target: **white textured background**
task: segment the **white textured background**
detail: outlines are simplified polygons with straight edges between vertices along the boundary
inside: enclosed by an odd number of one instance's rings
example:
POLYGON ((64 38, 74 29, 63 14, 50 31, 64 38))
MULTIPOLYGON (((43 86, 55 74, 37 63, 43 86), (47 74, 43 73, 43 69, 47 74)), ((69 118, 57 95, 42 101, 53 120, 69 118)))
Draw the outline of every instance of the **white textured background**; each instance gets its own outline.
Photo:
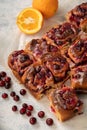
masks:
POLYGON ((59 3, 59 7, 58 11, 55 15, 55 16, 50 19, 44 21, 44 24, 42 30, 38 33, 34 35, 30 36, 24 35, 26 34, 21 33, 17 27, 16 22, 16 18, 19 12, 23 9, 30 6, 32 2, 31 0, 0 0, 0 70, 5 70, 8 74, 8 75, 12 77, 12 80, 13 84, 11 89, 9 90, 3 89, 5 88, 0 88, 0 130, 33 130, 37 129, 40 130, 87 130, 87 95, 81 95, 81 97, 79 98, 83 99, 84 103, 84 114, 75 117, 61 124, 51 112, 49 108, 49 103, 46 97, 45 96, 42 100, 38 101, 33 98, 29 92, 27 92, 27 95, 23 97, 21 95, 21 101, 17 103, 14 102, 10 96, 9 97, 6 101, 1 98, 2 91, 3 92, 8 92, 8 94, 9 94, 11 90, 15 90, 18 95, 21 88, 24 88, 24 86, 20 84, 19 83, 15 77, 14 77, 7 64, 7 58, 10 53, 11 52, 16 49, 22 48, 26 42, 36 37, 37 38, 43 35, 49 28, 58 23, 65 20, 64 16, 66 13, 68 11, 77 5, 83 2, 87 2, 87 0, 60 0, 59 3), (33 115, 37 117, 37 124, 33 126, 29 124, 28 119, 29 121, 29 118, 25 116, 21 116, 18 112, 16 113, 12 112, 11 109, 12 105, 17 104, 19 109, 24 101, 30 104, 34 105, 35 111, 34 109, 33 115), (54 120, 54 125, 51 127, 47 126, 45 122, 45 121, 47 117, 52 117, 54 120), (44 119, 39 119, 37 116, 37 112, 40 110, 44 110, 46 113, 46 115, 44 119))

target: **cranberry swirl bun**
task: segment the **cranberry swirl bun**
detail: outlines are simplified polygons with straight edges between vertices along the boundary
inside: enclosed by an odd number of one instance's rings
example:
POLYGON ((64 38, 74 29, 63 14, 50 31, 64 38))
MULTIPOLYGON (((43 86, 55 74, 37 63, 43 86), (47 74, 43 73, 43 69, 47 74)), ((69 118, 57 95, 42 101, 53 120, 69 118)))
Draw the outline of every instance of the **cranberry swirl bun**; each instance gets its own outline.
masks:
POLYGON ((83 104, 78 98, 75 93, 73 89, 69 87, 64 87, 60 89, 57 89, 53 90, 49 96, 50 104, 52 110, 60 121, 64 121, 68 119, 81 112, 82 104, 83 104))
POLYGON ((69 69, 68 63, 64 57, 59 53, 60 54, 50 55, 45 56, 43 62, 44 60, 44 63, 46 66, 52 73, 53 74, 55 83, 57 83, 64 80, 62 79, 65 78, 66 74, 69 69))
POLYGON ((47 67, 40 64, 36 63, 37 64, 33 64, 30 66, 29 67, 25 72, 22 78, 22 81, 29 90, 31 91, 32 95, 36 96, 35 97, 35 98, 40 99, 46 91, 46 90, 50 89, 54 82, 54 80, 52 74, 49 70, 50 69, 46 68, 47 67))
POLYGON ((25 50, 27 52, 33 55, 36 60, 40 62, 41 62, 43 56, 44 57, 46 54, 51 53, 55 53, 59 52, 59 50, 55 45, 53 42, 49 42, 49 40, 47 41, 48 40, 41 38, 43 39, 34 39, 26 45, 25 50))
POLYGON ((87 64, 83 65, 81 65, 76 67, 70 70, 72 71, 70 73, 71 77, 71 87, 78 92, 83 93, 87 93, 87 64))
POLYGON ((60 48, 65 44, 67 43, 71 44, 72 42, 76 37, 79 31, 78 27, 77 27, 74 25, 68 22, 63 22, 65 23, 60 24, 55 27, 54 27, 46 33, 43 37, 50 40, 50 41, 54 42, 57 47, 60 48))
POLYGON ((68 21, 78 26, 79 26, 82 20, 86 18, 87 18, 87 2, 85 3, 81 3, 83 4, 78 5, 70 11, 67 13, 66 17, 68 21))
POLYGON ((25 50, 18 50, 13 52, 9 55, 8 60, 8 64, 10 68, 11 68, 13 72, 16 76, 17 78, 22 77, 22 76, 24 73, 27 67, 33 63, 34 62, 34 58, 30 55, 25 52, 23 51, 25 50))
POLYGON ((87 61, 87 37, 83 39, 81 37, 80 35, 80 38, 75 41, 73 45, 72 44, 68 50, 68 54, 70 58, 74 61, 74 63, 78 64, 83 62, 86 61, 87 61))

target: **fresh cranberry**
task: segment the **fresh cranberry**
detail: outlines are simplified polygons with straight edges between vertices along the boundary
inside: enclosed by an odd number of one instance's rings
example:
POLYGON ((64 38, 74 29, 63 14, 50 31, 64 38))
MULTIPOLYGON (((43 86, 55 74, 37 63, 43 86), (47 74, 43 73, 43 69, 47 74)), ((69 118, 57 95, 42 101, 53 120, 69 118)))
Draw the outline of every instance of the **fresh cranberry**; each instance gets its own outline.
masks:
POLYGON ((10 83, 6 83, 5 86, 6 89, 8 89, 12 86, 11 85, 10 83))
POLYGON ((25 108, 21 108, 20 110, 20 114, 25 114, 26 113, 26 109, 25 108))
POLYGON ((6 72, 2 71, 1 70, 0 75, 1 77, 5 77, 6 76, 6 72))
POLYGON ((46 124, 50 126, 53 125, 53 119, 51 118, 47 118, 46 120, 46 124))
POLYGON ((24 104, 23 102, 22 107, 26 109, 28 106, 25 102, 24 104))
POLYGON ((2 95, 2 99, 3 97, 4 99, 8 98, 8 94, 7 93, 3 93, 2 95))
POLYGON ((11 97, 14 97, 16 94, 13 90, 10 94, 11 97))
POLYGON ((31 116, 31 111, 27 110, 26 113, 27 116, 31 116))
POLYGON ((31 117, 29 121, 30 123, 30 124, 34 125, 36 122, 37 121, 35 117, 31 117))
POLYGON ((12 98, 16 101, 19 101, 20 99, 21 98, 17 95, 16 95, 12 98))
POLYGON ((28 105, 27 109, 31 111, 33 111, 33 106, 32 105, 28 105))
POLYGON ((4 80, 7 82, 10 82, 11 80, 11 78, 10 77, 6 76, 4 80))
POLYGON ((12 111, 15 111, 13 112, 17 111, 17 106, 15 105, 13 106, 12 107, 12 111))
POLYGON ((45 114, 44 111, 39 111, 38 114, 39 117, 42 118, 43 118, 45 114))
POLYGON ((0 87, 6 86, 5 85, 5 81, 1 80, 0 83, 0 87))
POLYGON ((26 90, 25 89, 21 89, 20 92, 21 95, 25 95, 26 94, 26 90))

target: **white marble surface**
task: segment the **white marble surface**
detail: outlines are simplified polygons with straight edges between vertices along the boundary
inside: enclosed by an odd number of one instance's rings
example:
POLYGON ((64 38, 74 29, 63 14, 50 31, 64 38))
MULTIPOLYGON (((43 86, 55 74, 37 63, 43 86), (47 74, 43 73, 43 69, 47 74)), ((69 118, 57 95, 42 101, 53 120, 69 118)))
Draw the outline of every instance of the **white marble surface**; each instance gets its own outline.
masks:
POLYGON ((23 9, 31 5, 32 0, 0 0, 0 70, 5 70, 12 78, 12 80, 13 84, 11 89, 9 90, 7 90, 0 88, 0 130, 36 130, 34 129, 42 130, 46 129, 47 130, 87 130, 87 95, 81 95, 80 97, 84 102, 84 113, 81 115, 79 115, 63 123, 60 123, 53 114, 52 112, 51 114, 49 107, 49 103, 46 97, 39 101, 35 100, 35 97, 34 99, 28 91, 27 94, 24 98, 21 95, 21 101, 17 103, 14 102, 10 96, 9 97, 5 102, 1 97, 2 92, 8 92, 8 94, 9 94, 11 90, 15 90, 18 95, 19 93, 20 88, 24 88, 24 86, 20 84, 19 83, 15 77, 14 77, 7 64, 7 58, 10 52, 16 49, 22 48, 26 42, 32 39, 33 38, 42 36, 50 27, 60 22, 65 20, 64 17, 67 11, 74 7, 76 5, 83 2, 87 2, 87 0, 60 0, 59 3, 59 9, 55 16, 50 19, 44 21, 44 24, 42 30, 38 33, 34 35, 30 36, 21 33, 17 27, 16 22, 16 18, 19 12, 23 9), (12 112, 11 109, 12 105, 14 104, 18 105, 18 108, 20 108, 23 102, 26 102, 30 104, 34 105, 35 111, 34 109, 33 115, 37 117, 37 122, 37 124, 33 126, 29 124, 29 118, 25 116, 21 116, 18 112, 16 113, 12 112), (47 126, 45 122, 45 121, 47 117, 52 117, 54 120, 54 125, 51 127, 47 126), (37 116, 37 112, 40 110, 44 110, 46 113, 46 114, 45 118, 41 120, 37 116))

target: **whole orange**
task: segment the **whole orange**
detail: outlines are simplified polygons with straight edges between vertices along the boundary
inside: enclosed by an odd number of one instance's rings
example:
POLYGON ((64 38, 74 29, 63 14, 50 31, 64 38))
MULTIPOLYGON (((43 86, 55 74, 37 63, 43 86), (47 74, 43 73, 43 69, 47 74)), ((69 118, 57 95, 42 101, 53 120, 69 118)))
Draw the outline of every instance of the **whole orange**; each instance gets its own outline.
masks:
POLYGON ((33 0, 32 4, 33 8, 35 8, 41 12, 43 14, 44 18, 49 18, 53 16, 57 10, 58 8, 58 0, 33 0))

